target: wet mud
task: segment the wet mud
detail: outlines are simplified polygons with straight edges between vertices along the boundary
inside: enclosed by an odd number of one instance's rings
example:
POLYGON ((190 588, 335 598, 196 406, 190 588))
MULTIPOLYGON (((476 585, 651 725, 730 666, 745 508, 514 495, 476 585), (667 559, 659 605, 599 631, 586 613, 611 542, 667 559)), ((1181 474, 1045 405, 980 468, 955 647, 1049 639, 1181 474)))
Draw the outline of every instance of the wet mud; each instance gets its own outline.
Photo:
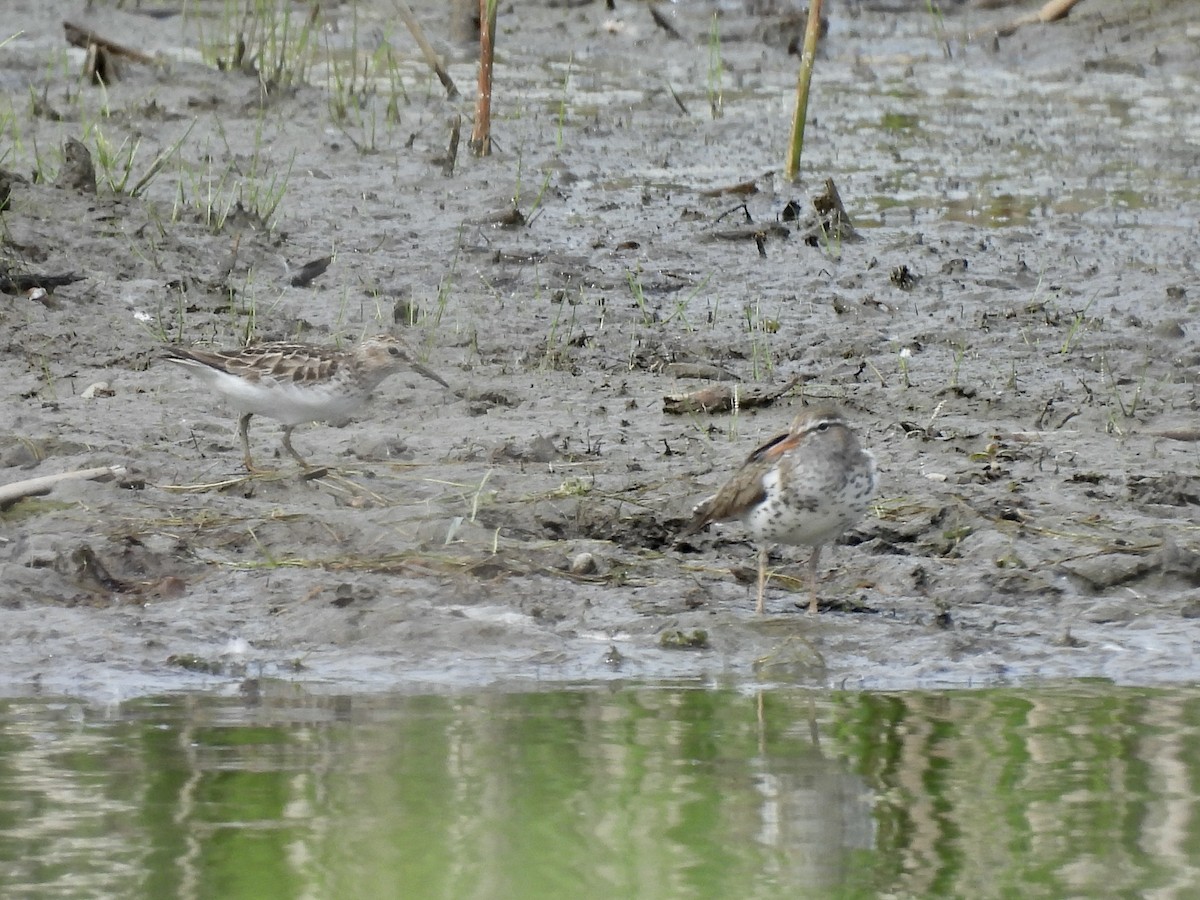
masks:
POLYGON ((455 128, 469 132, 475 72, 470 47, 450 41, 439 3, 412 3, 468 100, 450 100, 387 3, 325 4, 288 25, 312 30, 312 59, 275 51, 212 3, 189 4, 187 18, 99 8, 95 22, 160 62, 117 61, 119 78, 102 87, 81 79, 85 52, 64 43, 65 4, 12 3, 0 17, 3 142, 0 484, 101 465, 122 467, 112 479, 68 481, 0 510, 2 688, 114 696, 278 677, 336 689, 428 690, 610 679, 661 679, 899 688, 1097 676, 1125 684, 1196 679, 1200 607, 1200 335, 1197 330, 1200 193, 1200 55, 1185 2, 1138 5, 1086 0, 1066 22, 994 36, 1014 10, 917 3, 833 3, 817 66, 800 184, 780 178, 803 19, 787 4, 519 4, 500 8, 491 157, 447 156, 455 128), (822 557, 821 615, 809 618, 803 548, 775 548, 765 617, 754 616, 755 550, 737 524, 678 540, 693 505, 725 480, 746 454, 813 401, 839 404, 878 458, 882 487, 871 514, 822 557), (242 468, 234 413, 161 358, 165 343, 295 339, 340 345, 383 330, 399 335, 450 390, 415 375, 393 376, 347 427, 298 427, 295 447, 321 468, 307 474, 279 450, 278 425, 258 417, 249 431, 256 458, 276 471, 251 478, 242 468), (812 204, 834 180, 860 239, 820 230, 812 204), (679 404, 699 390, 726 402, 679 404), (92 184, 70 140, 89 151, 92 184))

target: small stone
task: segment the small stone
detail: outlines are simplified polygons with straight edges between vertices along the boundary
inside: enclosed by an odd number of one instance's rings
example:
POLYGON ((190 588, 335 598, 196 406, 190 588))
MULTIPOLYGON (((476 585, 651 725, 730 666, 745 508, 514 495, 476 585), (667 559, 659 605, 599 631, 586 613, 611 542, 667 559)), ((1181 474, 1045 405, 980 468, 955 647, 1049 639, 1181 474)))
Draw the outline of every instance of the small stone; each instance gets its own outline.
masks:
POLYGON ((702 629, 695 629, 690 632, 685 632, 678 630, 667 631, 660 635, 659 644, 661 648, 672 650, 684 650, 707 649, 709 645, 707 632, 702 629))
POLYGON ((584 552, 577 554, 572 560, 569 568, 570 574, 579 576, 595 574, 598 570, 598 566, 594 556, 589 552, 584 552))
POLYGON ((1082 617, 1086 621, 1098 624, 1126 624, 1134 620, 1135 614, 1127 603, 1109 603, 1098 604, 1085 612, 1082 617))
POLYGON ((1154 329, 1154 335, 1167 339, 1180 339, 1186 336, 1186 331, 1179 321, 1173 319, 1159 323, 1154 329))
POLYGON ((83 399, 94 399, 100 397, 112 397, 116 394, 109 382, 101 381, 92 384, 85 388, 81 395, 83 399))
POLYGON ((57 186, 92 194, 96 194, 95 170, 90 152, 86 146, 77 140, 70 138, 65 143, 63 149, 64 161, 55 181, 57 186))
POLYGON ((1154 566, 1154 561, 1144 557, 1115 553, 1067 561, 1060 564, 1062 569, 1089 589, 1099 592, 1133 581, 1145 575, 1154 566))
POLYGON ((552 442, 544 436, 539 435, 530 442, 526 456, 531 462, 548 463, 557 460, 561 455, 552 442))

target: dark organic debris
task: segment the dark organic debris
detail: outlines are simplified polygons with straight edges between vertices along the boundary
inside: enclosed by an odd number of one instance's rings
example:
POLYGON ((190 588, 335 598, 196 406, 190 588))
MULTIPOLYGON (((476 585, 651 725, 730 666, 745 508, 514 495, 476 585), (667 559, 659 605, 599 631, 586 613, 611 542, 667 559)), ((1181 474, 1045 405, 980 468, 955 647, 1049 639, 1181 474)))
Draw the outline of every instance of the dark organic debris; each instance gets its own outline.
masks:
POLYGON ((528 220, 516 205, 509 205, 503 209, 489 213, 471 221, 471 224, 512 229, 523 227, 528 220))
POLYGON ((71 553, 65 565, 72 580, 80 586, 95 591, 118 593, 130 593, 136 588, 131 583, 118 579, 112 575, 89 545, 83 544, 71 553))
POLYGON ((308 285, 327 270, 332 261, 332 256, 326 256, 309 261, 303 266, 291 280, 291 285, 295 287, 303 287, 308 285))
POLYGON ((844 206, 839 192, 833 179, 827 178, 824 184, 825 189, 823 193, 813 198, 813 206, 819 218, 818 224, 805 235, 805 242, 811 246, 818 246, 830 242, 839 243, 858 242, 862 240, 844 206))
POLYGON ((28 184, 28 180, 17 173, 4 169, 0 169, 0 212, 7 210, 10 205, 13 184, 28 184))
POLYGON ((755 241, 756 243, 769 237, 785 238, 789 237, 791 232, 783 225, 776 223, 752 223, 736 228, 719 230, 711 232, 706 236, 710 240, 743 241, 755 241))
POLYGON ((104 49, 108 54, 123 57, 132 61, 150 65, 154 65, 158 62, 154 57, 140 51, 108 39, 87 28, 65 20, 63 24, 66 40, 74 46, 86 49, 91 45, 96 45, 104 49))
POLYGON ((63 26, 67 42, 85 50, 85 58, 83 72, 84 77, 93 84, 112 84, 119 76, 117 62, 118 58, 135 62, 152 65, 156 64, 155 58, 147 54, 104 37, 87 28, 64 20, 63 26))
POLYGON ((897 287, 903 290, 911 289, 916 283, 919 278, 906 264, 902 264, 893 268, 890 273, 889 278, 890 282, 897 287))
POLYGON ((1175 506, 1200 505, 1200 476, 1196 476, 1179 473, 1168 473, 1161 475, 1130 476, 1128 484, 1131 499, 1147 503, 1175 506))
POLYGON ((28 273, 15 273, 0 264, 0 292, 12 295, 26 294, 30 291, 39 288, 51 293, 58 287, 80 281, 84 276, 73 273, 66 273, 58 275, 44 275, 28 273))
POLYGON ((96 190, 95 170, 90 152, 86 146, 74 138, 69 138, 64 145, 64 163, 55 180, 56 186, 94 194, 96 190))
POLYGON ((682 36, 670 21, 664 13, 660 11, 656 5, 652 4, 649 7, 650 14, 656 25, 667 33, 667 35, 673 39, 682 40, 682 36))
POLYGON ((218 660, 210 660, 196 654, 172 654, 165 659, 168 665, 203 674, 219 675, 226 674, 226 666, 218 660))
POLYGON ((675 650, 688 650, 705 649, 709 647, 708 633, 703 629, 695 629, 689 632, 674 630, 665 632, 660 635, 659 644, 661 648, 675 650))

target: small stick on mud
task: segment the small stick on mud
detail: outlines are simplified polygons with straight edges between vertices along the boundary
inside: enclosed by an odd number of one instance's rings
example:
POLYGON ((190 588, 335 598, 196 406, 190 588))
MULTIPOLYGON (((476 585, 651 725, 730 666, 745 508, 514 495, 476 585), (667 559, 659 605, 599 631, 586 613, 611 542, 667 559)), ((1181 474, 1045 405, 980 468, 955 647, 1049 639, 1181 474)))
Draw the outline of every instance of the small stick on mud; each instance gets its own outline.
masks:
POLYGON ((455 169, 461 131, 461 115, 456 114, 451 121, 450 135, 446 158, 443 162, 443 175, 448 178, 452 177, 455 169))
POLYGON ((491 154, 490 117, 495 31, 497 14, 498 0, 480 0, 481 11, 479 85, 474 125, 469 147, 476 156, 487 156, 491 154))
POLYGON ((819 229, 823 238, 846 242, 856 242, 862 239, 855 229, 849 215, 846 211, 835 183, 832 178, 826 178, 824 185, 825 189, 823 193, 813 198, 812 203, 820 219, 819 229))
POLYGON ((406 0, 393 0, 399 14, 405 23, 421 51, 426 61, 447 91, 448 98, 453 100, 459 97, 460 93, 450 76, 443 66, 436 52, 426 37, 420 24, 413 13, 406 0))
POLYGON ((658 9, 656 5, 652 4, 649 7, 650 14, 656 25, 665 31, 669 37, 678 40, 682 40, 682 36, 665 15, 658 9))
POLYGON ((1142 433, 1154 436, 1182 442, 1200 442, 1200 429, 1192 428, 1177 428, 1142 432, 1142 433))
POLYGON ((733 242, 765 240, 771 238, 787 239, 791 234, 790 230, 781 224, 772 222, 760 225, 752 223, 739 227, 718 230, 707 233, 701 239, 705 241, 729 241, 733 242))
POLYGON ((140 51, 125 46, 103 37, 88 29, 74 24, 68 21, 64 21, 63 26, 68 43, 86 50, 93 44, 109 54, 126 58, 133 61, 149 65, 157 65, 157 60, 153 57, 140 51))
POLYGON ((714 385, 684 394, 664 396, 663 412, 676 414, 715 413, 769 405, 790 391, 800 382, 801 378, 796 376, 780 388, 746 387, 740 384, 728 385, 714 385))
POLYGON ((796 180, 798 173, 803 145, 810 83, 820 31, 820 17, 822 0, 810 0, 800 68, 798 78, 793 116, 791 136, 785 166, 784 175, 789 182, 796 180))
MULTIPOLYGON (((75 283, 81 280, 85 277, 76 273, 48 274, 21 273, 12 271, 8 266, 0 263, 0 293, 17 296, 35 290, 42 290, 50 294, 58 287, 75 283)), ((41 299, 41 297, 30 297, 30 299, 41 299)))
MULTIPOLYGON (((699 195, 705 197, 718 197, 728 195, 752 195, 760 192, 756 179, 753 179, 735 184, 706 189, 698 191, 699 195)), ((768 178, 771 173, 767 173, 768 178)))
POLYGON ((125 471, 124 466, 104 466, 44 476, 0 486, 0 510, 7 507, 18 500, 26 497, 49 493, 56 484, 72 480, 106 480, 123 475, 125 471))
POLYGON ((672 85, 668 81, 667 87, 671 95, 681 112, 685 116, 690 116, 689 110, 672 85))
MULTIPOLYGON (((994 34, 999 37, 1009 37, 1024 25, 1051 23, 1065 18, 1071 10, 1080 0, 1048 0, 1037 12, 1025 15, 994 29, 994 34)), ((970 38, 975 39, 988 31, 971 33, 970 38)))

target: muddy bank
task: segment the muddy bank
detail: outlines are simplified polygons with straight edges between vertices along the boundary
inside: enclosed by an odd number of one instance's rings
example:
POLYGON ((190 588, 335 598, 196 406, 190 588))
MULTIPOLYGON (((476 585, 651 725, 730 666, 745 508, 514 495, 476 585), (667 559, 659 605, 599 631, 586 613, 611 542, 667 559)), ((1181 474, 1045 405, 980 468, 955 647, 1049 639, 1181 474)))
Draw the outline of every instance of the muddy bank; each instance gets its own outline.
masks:
MULTIPOLYGON (((4 296, 0 482, 107 464, 127 468, 118 480, 69 484, 0 513, 6 692, 46 689, 107 696, 276 676, 347 688, 415 689, 622 678, 743 679, 889 688, 1099 675, 1124 683, 1193 679, 1200 579, 1196 223, 1200 209, 1196 42, 1186 40, 1186 3, 1165 3, 1134 19, 1119 4, 1087 1, 1066 23, 997 40, 963 40, 1007 13, 834 7, 816 75, 802 186, 778 182, 796 62, 786 51, 790 16, 728 4, 671 10, 678 38, 667 37, 642 4, 520 5, 502 11, 492 158, 445 161, 452 120, 471 106, 448 100, 387 4, 323 7, 311 61, 221 69, 237 36, 215 3, 143 26, 165 66, 128 65, 105 91, 77 80, 82 52, 64 50, 60 12, 25 3, 0 68, 12 185, 2 255, 9 275, 78 275, 43 299, 4 296), (876 511, 823 559, 823 614, 807 618, 802 552, 778 551, 764 619, 753 616, 753 549, 736 526, 679 544, 674 538, 692 505, 807 401, 842 404, 884 473, 876 511), (231 412, 159 358, 162 343, 296 338, 331 343, 392 330, 452 385, 448 392, 415 375, 392 378, 347 428, 298 428, 295 446, 330 471, 302 479, 269 420, 251 426, 255 456, 279 470, 272 477, 245 477, 231 412), (772 406, 716 416, 664 414, 663 398, 705 385, 691 373, 725 374, 762 389, 798 382, 772 406), (835 179, 863 241, 805 241, 809 202, 827 176, 835 179), (60 175, 66 138, 79 138, 96 162, 96 192, 60 175), (333 261, 310 285, 292 284, 302 265, 328 255, 333 261), (358 65, 331 75, 325 57, 358 65)), ((474 89, 469 52, 452 44, 450 74, 467 93, 474 89)), ((413 5, 442 42, 431 3, 413 5)))

